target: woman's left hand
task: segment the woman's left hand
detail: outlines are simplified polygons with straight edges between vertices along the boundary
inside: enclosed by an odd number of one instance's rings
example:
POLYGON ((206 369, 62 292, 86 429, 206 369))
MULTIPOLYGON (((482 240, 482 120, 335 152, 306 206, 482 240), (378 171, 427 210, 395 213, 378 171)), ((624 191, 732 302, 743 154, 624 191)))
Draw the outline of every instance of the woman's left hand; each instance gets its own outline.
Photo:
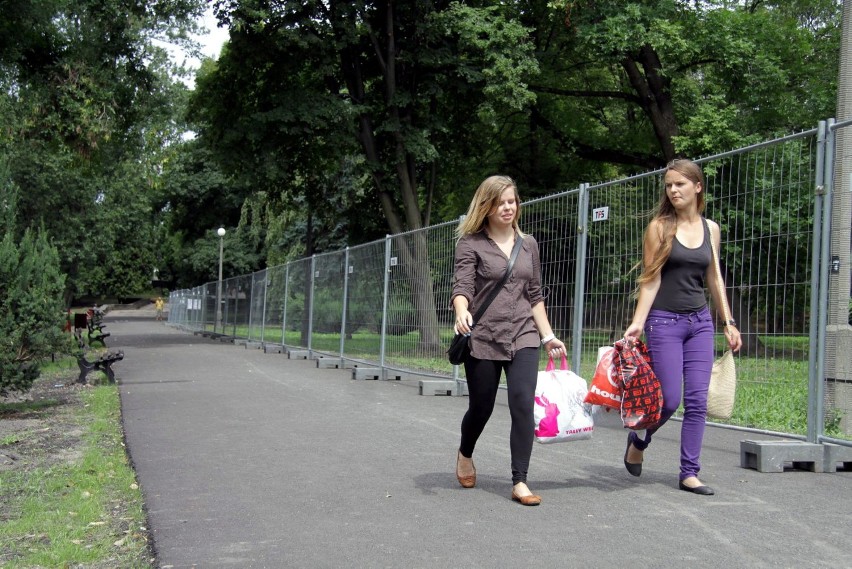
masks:
POLYGON ((725 326, 724 333, 726 338, 729 346, 733 352, 738 352, 742 346, 742 342, 739 330, 734 326, 725 326))
POLYGON ((567 349, 564 343, 558 338, 554 338, 545 344, 545 347, 549 356, 555 358, 563 355, 567 357, 567 349))

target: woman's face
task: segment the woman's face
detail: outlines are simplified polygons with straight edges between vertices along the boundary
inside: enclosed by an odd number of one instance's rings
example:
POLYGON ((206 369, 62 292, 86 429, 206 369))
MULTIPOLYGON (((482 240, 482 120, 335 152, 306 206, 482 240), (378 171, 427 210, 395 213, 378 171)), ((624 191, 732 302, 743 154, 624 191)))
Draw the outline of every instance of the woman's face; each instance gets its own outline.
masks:
POLYGON ((516 217, 518 204, 515 198, 515 189, 510 186, 503 191, 497 204, 487 217, 489 225, 495 228, 508 226, 511 227, 516 217))
POLYGON ((665 185, 665 190, 668 198, 675 210, 681 211, 697 207, 696 197, 702 190, 701 184, 693 182, 678 171, 672 170, 668 170, 665 175, 664 181, 665 185))

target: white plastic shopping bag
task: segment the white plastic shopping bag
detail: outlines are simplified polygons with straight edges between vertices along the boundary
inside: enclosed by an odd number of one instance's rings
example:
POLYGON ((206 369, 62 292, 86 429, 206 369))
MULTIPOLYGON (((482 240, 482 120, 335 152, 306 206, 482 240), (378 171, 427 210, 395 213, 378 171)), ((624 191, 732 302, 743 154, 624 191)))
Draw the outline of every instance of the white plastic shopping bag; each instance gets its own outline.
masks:
POLYGON ((542 443, 565 442, 592 438, 594 425, 590 405, 583 403, 588 391, 587 382, 568 369, 567 360, 563 355, 560 369, 555 369, 554 361, 551 357, 545 370, 538 373, 535 396, 534 417, 536 427, 535 432, 535 442, 542 443))

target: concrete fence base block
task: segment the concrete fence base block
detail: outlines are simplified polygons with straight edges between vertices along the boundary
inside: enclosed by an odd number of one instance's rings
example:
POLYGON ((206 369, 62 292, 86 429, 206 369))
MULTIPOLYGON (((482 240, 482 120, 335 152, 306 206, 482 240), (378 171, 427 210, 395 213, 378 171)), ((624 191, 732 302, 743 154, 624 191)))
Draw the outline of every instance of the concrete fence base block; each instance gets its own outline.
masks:
POLYGON ((288 350, 287 354, 289 359, 308 359, 310 356, 310 350, 303 350, 291 349, 293 350, 288 350))
POLYGON ((261 341, 246 340, 245 345, 246 349, 261 349, 263 345, 261 341))
POLYGON ((829 443, 824 443, 825 456, 824 463, 824 472, 831 473, 837 472, 838 467, 844 471, 852 471, 852 447, 843 446, 829 443))
POLYGON ((264 353, 284 353, 284 347, 278 343, 278 345, 274 344, 264 344, 262 350, 263 348, 264 353))
POLYGON ((459 384, 454 380, 419 380, 419 395, 444 395, 448 396, 457 395, 460 388, 462 395, 468 395, 467 384, 466 382, 459 384))
POLYGON ((740 447, 741 467, 755 469, 761 472, 783 472, 786 464, 790 464, 793 469, 809 470, 813 472, 824 472, 825 453, 823 445, 798 441, 763 441, 743 440, 740 447))
POLYGON ((232 342, 236 345, 242 346, 246 346, 248 341, 246 339, 236 338, 232 342))
POLYGON ((451 396, 456 388, 456 382, 451 380, 419 380, 419 395, 427 395, 431 396, 438 395, 442 395, 451 396))
POLYGON ((234 343, 236 339, 232 336, 231 336, 222 335, 218 337, 218 340, 223 343, 234 343))
POLYGON ((326 369, 335 369, 342 368, 342 362, 340 358, 323 357, 319 357, 316 361, 317 368, 326 369))
POLYGON ((352 370, 352 379, 357 380, 362 379, 377 380, 381 377, 382 373, 381 368, 371 368, 353 367, 352 370))

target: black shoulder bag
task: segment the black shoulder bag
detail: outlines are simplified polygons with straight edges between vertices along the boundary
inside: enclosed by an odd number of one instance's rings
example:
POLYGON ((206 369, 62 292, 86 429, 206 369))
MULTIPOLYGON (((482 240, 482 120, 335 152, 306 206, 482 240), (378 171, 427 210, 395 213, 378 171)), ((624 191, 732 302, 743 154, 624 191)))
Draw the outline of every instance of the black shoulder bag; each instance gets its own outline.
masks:
MULTIPOLYGON (((473 318, 474 323, 471 327, 476 324, 507 281, 520 250, 522 246, 523 239, 519 235, 512 250, 506 272, 500 282, 491 292, 485 301, 478 309, 473 318)), ((454 365, 462 365, 467 358, 470 352, 468 344, 469 342, 470 333, 464 334, 457 333, 453 338, 447 351, 449 362, 454 365)))

